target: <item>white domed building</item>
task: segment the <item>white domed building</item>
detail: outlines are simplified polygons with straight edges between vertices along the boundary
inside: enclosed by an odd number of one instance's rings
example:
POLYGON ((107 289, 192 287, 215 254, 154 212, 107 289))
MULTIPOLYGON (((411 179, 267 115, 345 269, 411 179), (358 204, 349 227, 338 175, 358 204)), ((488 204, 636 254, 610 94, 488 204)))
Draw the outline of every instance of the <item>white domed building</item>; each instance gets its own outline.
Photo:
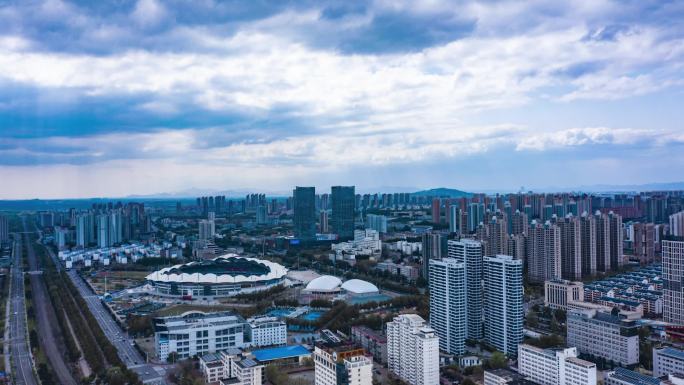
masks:
POLYGON ((312 280, 302 291, 301 299, 303 303, 310 303, 311 300, 317 299, 336 300, 334 299, 348 300, 353 303, 362 303, 368 300, 378 298, 386 298, 380 294, 378 287, 367 281, 357 279, 353 279, 343 282, 337 277, 328 275, 324 275, 312 280))
POLYGON ((374 297, 379 295, 380 291, 377 286, 367 281, 356 279, 352 279, 343 283, 341 286, 343 293, 347 299, 353 299, 367 297, 374 297))
POLYGON ((307 303, 314 299, 322 299, 331 300, 340 294, 342 282, 339 278, 329 275, 324 275, 311 280, 302 291, 302 302, 307 303))
POLYGON ((379 289, 373 284, 367 281, 356 279, 352 279, 342 283, 341 287, 347 294, 354 295, 375 294, 379 294, 379 289))

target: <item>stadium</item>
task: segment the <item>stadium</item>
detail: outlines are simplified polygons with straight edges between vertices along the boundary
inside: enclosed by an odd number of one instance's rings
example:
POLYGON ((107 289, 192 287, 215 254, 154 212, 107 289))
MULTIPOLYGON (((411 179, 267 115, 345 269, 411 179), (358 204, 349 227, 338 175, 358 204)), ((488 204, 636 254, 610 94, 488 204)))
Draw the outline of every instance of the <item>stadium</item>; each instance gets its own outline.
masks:
POLYGON ((152 288, 153 294, 171 297, 180 297, 184 299, 191 299, 211 297, 228 297, 240 294, 265 290, 282 283, 287 273, 286 268, 276 263, 260 259, 241 257, 235 254, 227 254, 210 260, 190 262, 161 269, 147 276, 146 280, 152 288))

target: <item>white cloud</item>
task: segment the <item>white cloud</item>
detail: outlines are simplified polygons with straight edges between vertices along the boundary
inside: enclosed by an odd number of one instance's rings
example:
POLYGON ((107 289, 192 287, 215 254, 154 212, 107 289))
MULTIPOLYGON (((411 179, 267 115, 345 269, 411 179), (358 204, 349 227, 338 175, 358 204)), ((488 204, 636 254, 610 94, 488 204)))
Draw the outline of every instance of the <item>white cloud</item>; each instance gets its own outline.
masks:
POLYGON ((627 145, 640 144, 646 147, 670 144, 678 142, 683 143, 681 135, 671 133, 657 130, 622 128, 594 127, 588 127, 584 128, 575 128, 542 133, 538 133, 530 134, 517 142, 516 150, 532 150, 543 151, 566 147, 571 147, 606 144, 611 145, 627 145))
MULTIPOLYGON (((77 106, 81 96, 121 97, 141 103, 126 112, 182 120, 189 111, 219 115, 228 111, 246 117, 252 139, 232 133, 233 128, 167 130, 162 128, 145 133, 115 133, 74 138, 58 137, 7 141, 0 155, 59 164, 79 164, 58 169, 73 177, 96 169, 119 177, 125 167, 142 168, 134 173, 143 181, 159 183, 158 192, 170 188, 165 175, 175 167, 189 184, 210 181, 209 171, 250 175, 242 186, 270 180, 276 170, 300 176, 347 167, 406 165, 438 159, 462 159, 503 149, 532 152, 590 145, 659 145, 682 141, 682 134, 651 128, 608 128, 612 122, 599 119, 588 127, 567 129, 564 124, 533 131, 518 119, 507 119, 504 112, 500 121, 514 124, 470 124, 471 117, 533 104, 540 99, 567 106, 580 100, 614 100, 682 86, 681 73, 684 66, 684 40, 673 38, 671 30, 654 23, 622 26, 606 39, 606 15, 630 13, 630 6, 606 0, 561 4, 542 1, 467 2, 457 8, 450 2, 377 1, 369 11, 333 21, 321 20, 321 9, 288 10, 257 21, 214 25, 175 24, 172 6, 152 0, 140 0, 115 22, 90 20, 82 10, 57 0, 48 0, 38 11, 43 19, 68 19, 88 30, 88 43, 96 45, 121 44, 124 48, 91 55, 88 50, 51 50, 12 29, 0 38, 0 81, 38 89, 42 104, 77 106), (477 20, 476 29, 467 37, 422 49, 380 54, 343 54, 321 36, 321 43, 303 34, 343 33, 372 25, 372 16, 386 10, 422 15, 444 12, 445 17, 477 20), (273 115, 292 119, 283 127, 259 127, 273 115), (139 38, 170 49, 147 49, 130 41, 139 38), (159 177, 151 175, 154 160, 161 162, 159 177), (289 129, 300 121, 307 129, 289 129)), ((11 18, 12 9, 0 8, 0 17, 11 18)), ((13 109, 15 104, 0 99, 0 108, 13 109)), ((17 171, 0 165, 1 176, 17 171)))
POLYGON ((166 115, 176 112, 175 100, 179 98, 209 110, 267 111, 282 105, 291 106, 295 112, 305 116, 326 118, 359 113, 373 126, 382 129, 387 126, 412 130, 419 125, 429 125, 435 130, 446 130, 465 113, 520 105, 535 97, 535 92, 545 87, 566 86, 572 90, 561 97, 566 100, 581 98, 622 98, 680 84, 672 79, 684 55, 683 42, 658 40, 658 31, 645 29, 613 42, 589 43, 581 41, 588 31, 583 28, 572 28, 555 32, 505 37, 471 37, 420 52, 379 56, 369 55, 342 56, 332 51, 315 50, 281 37, 267 34, 241 32, 231 38, 209 43, 213 45, 222 44, 227 51, 220 53, 167 53, 131 51, 115 56, 98 56, 31 52, 10 38, 0 41, 0 72, 5 79, 41 87, 78 88, 92 95, 151 93, 155 100, 139 107, 166 115), (589 74, 567 81, 557 72, 589 61, 603 62, 601 73, 589 74), (661 55, 671 55, 673 65, 641 76, 631 74, 649 65, 657 65, 661 55), (656 55, 640 55, 647 50, 656 55))
POLYGON ((162 4, 155 0, 138 0, 134 9, 131 15, 132 19, 141 27, 154 27, 160 24, 168 17, 168 13, 162 4))

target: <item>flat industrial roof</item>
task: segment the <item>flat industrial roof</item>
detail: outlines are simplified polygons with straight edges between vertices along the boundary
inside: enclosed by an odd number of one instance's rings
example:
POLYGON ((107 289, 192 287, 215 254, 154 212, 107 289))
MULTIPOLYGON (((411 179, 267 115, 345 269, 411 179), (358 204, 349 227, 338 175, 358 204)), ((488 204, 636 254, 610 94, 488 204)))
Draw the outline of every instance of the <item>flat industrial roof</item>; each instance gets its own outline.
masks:
POLYGON ((684 360, 684 351, 677 349, 675 349, 670 347, 666 347, 661 349, 657 349, 659 355, 660 354, 665 355, 682 360, 684 360))
POLYGON ((252 351, 251 353, 257 360, 262 362, 275 360, 280 359, 291 358, 300 356, 305 355, 309 355, 312 353, 302 345, 291 345, 279 347, 271 348, 252 351))

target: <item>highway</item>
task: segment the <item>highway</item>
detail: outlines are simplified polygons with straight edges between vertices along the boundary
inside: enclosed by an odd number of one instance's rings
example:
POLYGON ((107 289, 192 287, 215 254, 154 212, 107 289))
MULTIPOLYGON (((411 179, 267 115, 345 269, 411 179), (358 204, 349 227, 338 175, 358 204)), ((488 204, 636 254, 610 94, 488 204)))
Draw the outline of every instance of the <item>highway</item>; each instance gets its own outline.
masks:
MULTIPOLYGON (((75 270, 69 270, 67 274, 86 302, 91 312, 96 319, 106 336, 116 348, 119 356, 128 368, 135 371, 140 377, 143 382, 147 384, 165 384, 164 376, 165 374, 165 369, 163 365, 158 365, 148 364, 135 347, 133 339, 128 336, 117 323, 96 294, 94 294, 90 288, 75 270)), ((57 266, 60 266, 56 256, 50 249, 50 254, 57 266)))
POLYGON ((30 355, 29 344, 27 332, 26 315, 24 291, 22 260, 21 262, 22 248, 20 236, 16 236, 17 241, 13 250, 14 258, 11 270, 10 311, 10 345, 11 352, 10 356, 12 371, 14 378, 14 383, 20 385, 38 385, 32 365, 33 361, 30 355))
MULTIPOLYGON (((148 364, 135 347, 133 339, 128 336, 116 322, 100 299, 77 273, 76 270, 68 270, 67 274, 79 293, 84 299, 90 311, 99 324, 105 335, 116 349, 120 358, 127 367, 137 373, 141 381, 148 385, 166 385, 165 376, 166 372, 165 365, 152 364, 148 364)), ((51 248, 47 247, 46 249, 55 266, 59 271, 63 271, 63 265, 51 248)), ((42 238, 42 232, 38 231, 40 238, 42 238)))
MULTIPOLYGON (((71 366, 67 359, 61 330, 41 271, 41 267, 34 249, 34 245, 28 233, 22 235, 27 254, 28 263, 30 271, 29 273, 32 292, 32 299, 34 306, 37 331, 41 347, 51 366, 56 377, 61 385, 78 385, 75 377, 71 370, 71 366)), ((24 219, 24 228, 26 232, 27 224, 24 219)))

